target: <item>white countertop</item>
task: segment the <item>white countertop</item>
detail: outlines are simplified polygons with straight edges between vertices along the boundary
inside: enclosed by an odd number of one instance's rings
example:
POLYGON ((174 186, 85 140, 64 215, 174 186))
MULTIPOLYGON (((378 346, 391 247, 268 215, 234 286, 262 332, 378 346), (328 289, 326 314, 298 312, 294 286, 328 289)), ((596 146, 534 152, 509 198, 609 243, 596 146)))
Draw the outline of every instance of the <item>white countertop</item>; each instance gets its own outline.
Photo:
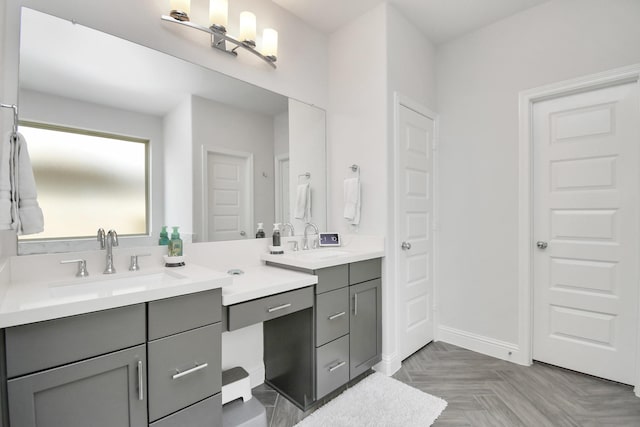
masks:
POLYGON ((283 254, 276 255, 267 253, 262 254, 261 259, 265 261, 308 270, 315 270, 328 267, 382 257, 385 255, 383 247, 374 247, 367 249, 361 248, 339 247, 333 248, 322 248, 309 250, 291 251, 287 251, 283 254))
POLYGON ((222 305, 227 306, 254 299, 309 286, 316 284, 318 280, 317 276, 305 273, 274 267, 263 265, 253 265, 240 269, 245 273, 241 275, 234 275, 232 283, 224 285, 222 291, 222 305))
POLYGON ((143 271, 91 276, 83 278, 74 277, 66 280, 44 281, 10 284, 6 289, 0 305, 0 328, 13 326, 80 314, 134 304, 219 288, 232 282, 231 277, 224 273, 191 264, 183 267, 150 269, 143 271))

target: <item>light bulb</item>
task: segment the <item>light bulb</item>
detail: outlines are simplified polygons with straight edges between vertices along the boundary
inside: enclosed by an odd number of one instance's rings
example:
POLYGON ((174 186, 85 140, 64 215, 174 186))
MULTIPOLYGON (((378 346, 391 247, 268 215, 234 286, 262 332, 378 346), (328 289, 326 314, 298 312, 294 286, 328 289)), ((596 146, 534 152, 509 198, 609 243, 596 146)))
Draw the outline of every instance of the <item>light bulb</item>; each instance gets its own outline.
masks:
POLYGON ((264 56, 277 58, 278 42, 278 33, 275 29, 268 28, 263 31, 263 46, 262 53, 264 56))
POLYGON ((213 26, 222 27, 226 28, 228 24, 228 0, 210 0, 210 24, 213 26))
POLYGON ((190 7, 190 0, 170 0, 170 6, 171 10, 170 15, 174 18, 181 21, 189 21, 190 7))
POLYGON ((256 17, 253 13, 246 11, 240 13, 240 41, 255 45, 256 33, 256 17))

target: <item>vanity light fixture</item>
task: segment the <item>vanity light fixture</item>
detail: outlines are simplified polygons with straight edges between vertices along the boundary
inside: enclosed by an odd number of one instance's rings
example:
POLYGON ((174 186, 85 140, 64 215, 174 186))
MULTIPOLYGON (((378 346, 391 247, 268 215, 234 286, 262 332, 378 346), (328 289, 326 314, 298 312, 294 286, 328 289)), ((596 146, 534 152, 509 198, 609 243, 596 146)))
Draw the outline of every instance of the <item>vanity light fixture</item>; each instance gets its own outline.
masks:
POLYGON ((278 34, 276 30, 270 28, 264 29, 262 41, 262 53, 256 49, 256 15, 247 11, 240 13, 240 36, 236 38, 227 34, 228 14, 228 0, 210 0, 209 17, 211 26, 207 27, 191 22, 189 16, 190 0, 171 0, 171 11, 169 16, 165 15, 160 16, 162 20, 186 26, 210 34, 212 47, 234 56, 238 55, 237 49, 242 48, 247 50, 262 59, 276 69, 278 34), (236 46, 231 49, 227 49, 227 42, 236 46))

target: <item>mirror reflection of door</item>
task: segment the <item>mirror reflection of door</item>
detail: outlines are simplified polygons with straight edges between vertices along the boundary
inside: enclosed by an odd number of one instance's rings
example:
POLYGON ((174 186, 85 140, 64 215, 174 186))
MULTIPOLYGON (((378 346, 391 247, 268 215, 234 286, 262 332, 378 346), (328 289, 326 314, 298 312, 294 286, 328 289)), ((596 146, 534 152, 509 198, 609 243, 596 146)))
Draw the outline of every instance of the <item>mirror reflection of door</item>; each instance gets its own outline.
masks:
POLYGON ((208 235, 208 241, 236 240, 244 239, 252 232, 250 214, 252 207, 249 201, 250 184, 253 180, 252 171, 250 164, 250 156, 243 156, 213 152, 208 152, 207 157, 208 235))

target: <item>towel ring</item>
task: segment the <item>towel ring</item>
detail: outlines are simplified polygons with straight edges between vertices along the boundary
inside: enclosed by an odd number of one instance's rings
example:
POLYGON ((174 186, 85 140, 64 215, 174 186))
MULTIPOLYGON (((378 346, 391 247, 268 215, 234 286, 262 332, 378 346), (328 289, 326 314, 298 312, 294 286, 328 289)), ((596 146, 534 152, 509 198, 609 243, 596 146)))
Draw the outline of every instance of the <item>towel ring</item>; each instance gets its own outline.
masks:
POLYGON ((356 164, 354 164, 348 167, 352 172, 357 173, 357 177, 360 178, 360 167, 356 164))
POLYGON ((310 179, 311 175, 310 172, 306 172, 302 174, 299 174, 298 177, 298 182, 300 182, 300 178, 303 178, 310 179))

